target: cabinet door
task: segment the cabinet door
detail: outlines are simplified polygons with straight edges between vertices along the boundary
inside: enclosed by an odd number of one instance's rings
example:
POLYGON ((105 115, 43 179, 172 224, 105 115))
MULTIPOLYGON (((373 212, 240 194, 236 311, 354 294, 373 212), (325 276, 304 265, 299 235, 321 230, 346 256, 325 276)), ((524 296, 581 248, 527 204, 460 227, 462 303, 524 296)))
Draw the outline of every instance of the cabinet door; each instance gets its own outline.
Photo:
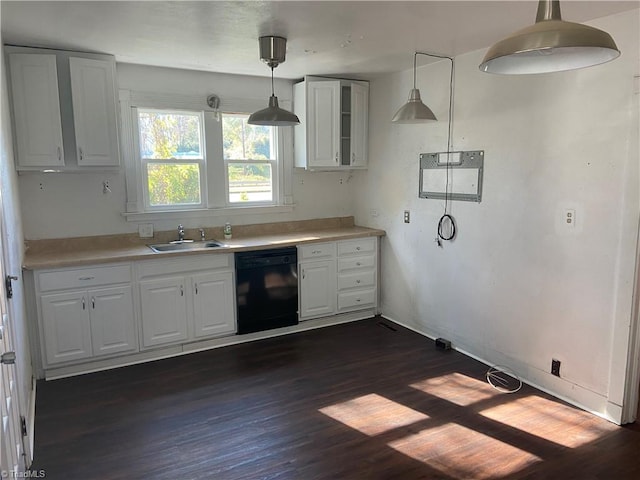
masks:
POLYGON ((187 339, 188 334, 186 312, 186 303, 184 277, 172 277, 141 281, 139 285, 140 289, 142 329, 143 344, 145 347, 180 342, 187 339))
POLYGON ((194 337, 201 337, 217 335, 235 332, 236 328, 234 310, 233 276, 231 272, 223 273, 205 273, 191 276, 191 287, 193 292, 194 310, 194 337))
POLYGON ((122 286, 89 290, 88 295, 89 300, 93 351, 94 355, 103 355, 120 352, 136 350, 136 340, 131 286, 122 286))
POLYGON ((366 167, 367 163, 368 125, 368 86, 352 83, 351 88, 351 166, 358 167, 366 167))
POLYGON ((92 356, 91 333, 87 295, 85 291, 77 291, 64 293, 45 295, 41 296, 42 318, 42 324, 44 340, 45 358, 49 365, 62 362, 87 358, 92 356))
POLYGON ((71 57, 69 58, 77 156, 79 166, 119 166, 119 152, 116 117, 116 106, 114 72, 113 62, 109 61, 71 57))
POLYGON ((308 167, 335 167, 339 165, 340 153, 340 81, 319 81, 309 83, 308 88, 307 111, 308 147, 308 167))
POLYGON ((16 133, 18 167, 52 167, 64 165, 64 158, 56 60, 56 55, 28 54, 10 54, 11 85, 16 133))
POLYGON ((328 261, 309 262, 301 263, 299 276, 300 284, 300 319, 306 319, 334 314, 335 309, 336 297, 336 281, 335 260, 326 260, 328 261))

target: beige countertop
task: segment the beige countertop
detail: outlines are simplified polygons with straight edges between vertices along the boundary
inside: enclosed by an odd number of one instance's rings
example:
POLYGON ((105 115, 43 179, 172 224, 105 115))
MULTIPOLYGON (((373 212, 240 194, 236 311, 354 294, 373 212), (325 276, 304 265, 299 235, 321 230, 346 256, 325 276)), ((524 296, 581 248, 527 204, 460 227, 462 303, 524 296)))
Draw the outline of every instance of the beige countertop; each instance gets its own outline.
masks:
MULTIPOLYGON (((141 239, 136 235, 114 235, 60 239, 28 241, 23 268, 31 270, 148 259, 174 258, 178 256, 228 253, 247 250, 256 250, 297 245, 316 242, 344 240, 375 236, 385 236, 385 231, 353 225, 353 216, 334 219, 326 219, 234 227, 233 238, 225 241, 220 228, 206 229, 207 240, 216 239, 225 246, 208 249, 156 253, 149 248, 148 244, 165 243, 175 238, 168 237, 174 232, 160 232, 152 238, 141 239)), ((188 230, 185 238, 196 238, 192 230, 188 230)))

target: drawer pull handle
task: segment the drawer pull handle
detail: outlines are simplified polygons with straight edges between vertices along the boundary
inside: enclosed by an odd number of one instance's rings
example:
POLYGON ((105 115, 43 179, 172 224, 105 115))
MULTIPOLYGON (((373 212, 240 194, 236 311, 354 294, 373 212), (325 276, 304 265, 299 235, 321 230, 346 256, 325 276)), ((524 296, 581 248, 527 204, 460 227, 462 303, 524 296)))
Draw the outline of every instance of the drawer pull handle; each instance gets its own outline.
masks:
POLYGON ((184 290, 182 284, 180 287, 180 295, 183 296, 184 296, 184 290))
POLYGON ((79 147, 78 149, 79 151, 79 160, 82 161, 83 161, 84 157, 82 148, 79 147))
POLYGON ((361 299, 360 298, 356 298, 356 302, 361 302, 361 299))
POLYGON ((356 262, 356 266, 361 266, 361 262, 356 262))
POLYGON ((319 250, 314 250, 313 252, 312 250, 312 254, 319 254, 323 252, 319 250))
POLYGON ((361 283, 361 280, 358 279, 357 281, 356 279, 356 283, 359 284, 361 283))
POLYGON ((359 246, 357 246, 356 249, 358 251, 362 248, 359 246))
POLYGON ((194 285, 195 291, 196 296, 198 293, 198 285, 196 282, 194 285))
POLYGON ((91 301, 92 303, 92 309, 96 310, 95 309, 95 297, 92 297, 91 301))
POLYGON ((86 310, 86 308, 85 297, 82 297, 82 309, 85 310, 86 310))
POLYGON ((95 277, 93 276, 88 276, 86 277, 79 277, 79 279, 77 280, 83 281, 87 281, 95 279, 95 277))

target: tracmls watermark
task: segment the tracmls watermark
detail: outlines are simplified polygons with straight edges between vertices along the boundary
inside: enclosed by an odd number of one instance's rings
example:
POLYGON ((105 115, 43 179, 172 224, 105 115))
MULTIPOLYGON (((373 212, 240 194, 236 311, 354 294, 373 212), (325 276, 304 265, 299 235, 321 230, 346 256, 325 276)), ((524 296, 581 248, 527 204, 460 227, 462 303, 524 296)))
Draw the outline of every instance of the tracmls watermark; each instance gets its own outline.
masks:
POLYGON ((4 470, 0 472, 0 478, 5 479, 13 479, 36 478, 46 478, 46 470, 27 470, 23 472, 17 471, 6 471, 4 470))

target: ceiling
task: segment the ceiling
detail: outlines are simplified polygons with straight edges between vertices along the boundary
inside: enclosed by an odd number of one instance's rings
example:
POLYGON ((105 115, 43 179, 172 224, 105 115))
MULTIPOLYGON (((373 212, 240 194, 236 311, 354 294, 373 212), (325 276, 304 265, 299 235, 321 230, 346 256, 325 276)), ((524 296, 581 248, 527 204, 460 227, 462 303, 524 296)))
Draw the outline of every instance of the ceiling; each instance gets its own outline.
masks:
MULTIPOLYGON (((249 75, 267 76, 270 70, 259 59, 257 38, 261 35, 280 35, 288 38, 287 60, 274 71, 277 78, 297 78, 311 74, 338 75, 369 79, 386 73, 411 69, 415 49, 452 56, 486 47, 514 31, 535 22, 536 0, 510 1, 238 1, 70 1, 2 1, 0 7, 3 43, 115 54, 116 61, 123 62, 249 75)), ((563 20, 582 22, 640 7, 640 1, 565 1, 561 3, 563 20)), ((428 63, 427 57, 419 57, 422 63, 428 63)))

